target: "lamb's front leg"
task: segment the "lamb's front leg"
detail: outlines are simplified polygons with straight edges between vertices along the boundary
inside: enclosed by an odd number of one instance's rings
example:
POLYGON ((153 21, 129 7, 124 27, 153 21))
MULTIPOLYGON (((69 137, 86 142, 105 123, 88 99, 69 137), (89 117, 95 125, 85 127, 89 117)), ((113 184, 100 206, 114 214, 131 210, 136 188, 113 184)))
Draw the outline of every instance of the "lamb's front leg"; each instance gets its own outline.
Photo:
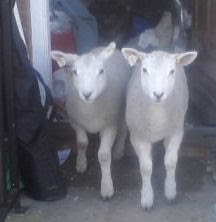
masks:
POLYGON ((166 175, 164 189, 165 194, 166 198, 170 201, 176 198, 176 183, 175 176, 176 168, 178 157, 178 151, 180 147, 183 136, 183 131, 179 131, 169 138, 166 138, 164 142, 165 148, 165 156, 164 160, 166 171, 166 175))
POLYGON ((101 141, 98 153, 98 157, 101 169, 102 176, 101 183, 101 194, 103 198, 111 198, 114 192, 112 179, 111 174, 111 153, 112 147, 114 143, 117 134, 117 130, 116 127, 110 127, 112 128, 107 128, 100 133, 101 141))
POLYGON ((75 131, 76 135, 77 150, 76 167, 76 171, 79 173, 84 173, 86 171, 87 167, 87 159, 86 154, 88 143, 88 137, 86 133, 82 128, 75 124, 72 125, 72 126, 75 131))
POLYGON ((152 168, 151 146, 151 144, 141 140, 136 137, 131 135, 130 140, 131 138, 131 142, 134 148, 139 160, 140 169, 142 180, 141 199, 141 206, 144 208, 142 209, 149 210, 153 205, 153 200, 154 196, 151 182, 152 168))

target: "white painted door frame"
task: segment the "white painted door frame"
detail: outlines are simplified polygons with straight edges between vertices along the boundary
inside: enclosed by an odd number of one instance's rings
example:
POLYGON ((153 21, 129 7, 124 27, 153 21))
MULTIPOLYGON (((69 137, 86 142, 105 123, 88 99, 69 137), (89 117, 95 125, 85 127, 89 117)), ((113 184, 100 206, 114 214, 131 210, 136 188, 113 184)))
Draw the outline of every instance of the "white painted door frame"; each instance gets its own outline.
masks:
POLYGON ((31 23, 32 41, 32 61, 34 68, 40 72, 45 82, 49 87, 52 91, 52 74, 51 61, 50 52, 51 48, 50 31, 49 0, 30 0, 31 23))

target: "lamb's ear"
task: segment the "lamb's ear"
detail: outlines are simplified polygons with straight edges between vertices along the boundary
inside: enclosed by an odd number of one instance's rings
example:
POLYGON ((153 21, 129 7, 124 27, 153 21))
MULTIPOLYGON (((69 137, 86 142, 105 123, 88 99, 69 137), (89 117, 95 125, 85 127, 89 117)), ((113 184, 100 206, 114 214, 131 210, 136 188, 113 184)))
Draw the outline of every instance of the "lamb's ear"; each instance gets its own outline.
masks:
POLYGON ((122 50, 121 51, 126 60, 128 60, 129 64, 132 66, 134 66, 140 58, 141 61, 144 58, 145 54, 134 49, 130 48, 122 48, 122 50))
POLYGON ((175 55, 176 63, 180 65, 186 66, 192 63, 196 58, 198 54, 196 51, 192 51, 194 52, 189 52, 178 54, 175 55))
POLYGON ((58 63, 59 67, 63 67, 67 65, 73 64, 74 62, 78 57, 78 55, 73 54, 63 53, 59 51, 51 51, 51 55, 52 59, 56 61, 58 63))
POLYGON ((114 52, 116 48, 116 46, 115 42, 111 42, 106 48, 104 48, 100 54, 100 58, 102 58, 104 60, 110 57, 114 52))

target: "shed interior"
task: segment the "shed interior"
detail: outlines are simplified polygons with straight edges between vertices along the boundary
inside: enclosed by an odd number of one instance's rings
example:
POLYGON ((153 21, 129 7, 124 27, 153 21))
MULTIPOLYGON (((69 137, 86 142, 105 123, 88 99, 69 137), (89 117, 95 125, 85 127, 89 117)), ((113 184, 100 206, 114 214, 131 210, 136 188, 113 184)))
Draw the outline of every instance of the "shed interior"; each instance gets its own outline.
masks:
MULTIPOLYGON (((58 87, 58 76, 52 73, 55 104, 57 112, 55 119, 50 128, 50 133, 55 141, 55 145, 58 150, 62 170, 69 186, 69 193, 66 199, 59 202, 46 204, 33 201, 24 195, 22 200, 24 204, 29 205, 31 209, 21 218, 13 214, 8 215, 7 222, 48 221, 56 222, 61 220, 68 221, 92 221, 138 221, 145 219, 149 221, 194 221, 207 222, 212 216, 212 210, 216 200, 216 186, 212 180, 216 180, 216 46, 216 1, 212 0, 159 0, 79 0, 75 1, 65 0, 50 0, 50 25, 51 49, 78 54, 86 53, 94 47, 106 45, 113 40, 119 49, 125 46, 135 46, 147 52, 158 48, 172 52, 178 52, 196 50, 199 55, 195 63, 186 69, 186 73, 190 95, 190 101, 185 124, 185 135, 182 145, 177 171, 177 179, 179 196, 175 205, 170 206, 164 203, 163 190, 164 167, 163 162, 164 149, 161 143, 155 144, 153 155, 154 162, 153 185, 156 190, 156 206, 150 214, 146 214, 140 209, 138 204, 139 200, 140 178, 137 160, 128 139, 125 154, 122 160, 112 163, 112 172, 116 190, 115 198, 108 202, 104 202, 99 198, 100 184, 100 171, 97 159, 97 149, 99 141, 97 135, 90 135, 91 141, 88 150, 88 171, 82 175, 75 172, 76 147, 74 133, 69 125, 64 106, 64 93, 58 87), (146 30, 153 30, 150 35, 146 30)), ((29 6, 29 0, 19 0, 18 5, 28 50, 31 58, 32 45, 31 40, 31 30, 29 6)), ((57 65, 53 61, 52 66, 54 72, 58 69, 57 65)))

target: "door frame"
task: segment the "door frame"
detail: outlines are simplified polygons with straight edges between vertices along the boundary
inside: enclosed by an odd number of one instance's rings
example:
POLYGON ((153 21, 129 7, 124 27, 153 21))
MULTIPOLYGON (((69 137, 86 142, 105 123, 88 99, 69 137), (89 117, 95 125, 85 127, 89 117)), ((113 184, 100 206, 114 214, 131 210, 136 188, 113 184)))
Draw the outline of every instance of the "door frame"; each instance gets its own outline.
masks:
POLYGON ((32 53, 32 61, 33 67, 40 72, 45 82, 52 91, 52 70, 50 53, 51 49, 50 27, 50 17, 49 4, 49 0, 30 0, 30 7, 31 21, 31 25, 32 53))

